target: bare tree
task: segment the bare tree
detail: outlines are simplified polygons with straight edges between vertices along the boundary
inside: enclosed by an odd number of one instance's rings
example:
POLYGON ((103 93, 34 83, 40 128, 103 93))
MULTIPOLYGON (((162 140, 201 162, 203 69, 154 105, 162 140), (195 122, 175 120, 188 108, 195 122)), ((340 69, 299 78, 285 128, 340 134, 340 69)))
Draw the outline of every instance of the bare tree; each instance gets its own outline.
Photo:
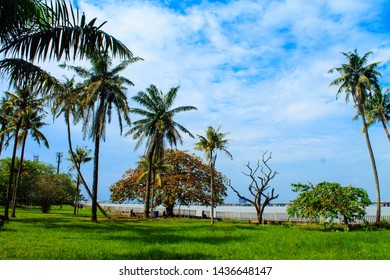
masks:
POLYGON ((248 189, 253 198, 251 199, 242 195, 229 183, 229 185, 239 198, 244 199, 253 205, 256 209, 258 221, 259 225, 263 223, 263 213, 266 206, 273 200, 279 197, 279 194, 275 195, 274 192, 274 188, 271 189, 271 193, 266 192, 270 187, 269 183, 278 173, 274 171, 269 167, 268 162, 271 159, 272 153, 268 152, 263 152, 262 159, 257 161, 257 164, 255 168, 250 167, 250 161, 245 166, 249 169, 249 173, 242 172, 252 180, 248 186, 248 189), (260 171, 261 175, 259 176, 255 175, 260 171))

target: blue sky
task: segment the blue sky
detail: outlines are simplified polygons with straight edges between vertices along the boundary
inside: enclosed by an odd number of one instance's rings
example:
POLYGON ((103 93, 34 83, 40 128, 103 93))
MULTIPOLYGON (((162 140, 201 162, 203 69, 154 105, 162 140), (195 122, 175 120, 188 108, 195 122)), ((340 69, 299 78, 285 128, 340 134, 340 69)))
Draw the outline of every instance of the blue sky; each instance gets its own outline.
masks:
MULTIPOLYGON (((128 89, 128 98, 152 84, 165 92, 171 88, 180 85, 176 106, 195 105, 199 110, 178 115, 176 119, 194 134, 202 134, 208 125, 216 127, 222 125, 221 132, 229 132, 229 149, 234 158, 233 162, 222 155, 218 157, 216 165, 242 193, 247 194, 248 178, 242 174, 248 161, 255 164, 265 150, 272 152, 271 167, 279 173, 271 184, 280 195, 279 201, 291 200, 296 196, 291 190, 291 183, 331 181, 365 188, 374 201, 375 195, 371 165, 360 121, 352 121, 355 111, 352 103, 346 104, 342 95, 336 100, 336 88, 328 85, 338 74, 328 74, 328 70, 345 62, 341 53, 356 50, 361 54, 372 51, 369 62, 380 61, 381 85, 389 88, 390 28, 388 1, 340 0, 220 1, 97 1, 83 0, 78 2, 80 8, 90 19, 97 16, 98 22, 108 21, 103 29, 126 44, 135 55, 145 60, 129 66, 123 74, 134 82, 135 86, 128 89)), ((109 186, 121 177, 125 170, 134 166, 143 149, 134 150, 135 140, 120 136, 115 117, 107 132, 107 140, 101 147, 99 200, 109 199, 109 186)), ((390 146, 381 127, 378 123, 370 129, 370 133, 379 173, 383 200, 390 200, 390 146)), ((31 160, 38 153, 40 160, 55 164, 55 152, 67 152, 65 124, 61 118, 53 124, 49 118, 50 125, 44 130, 51 144, 50 150, 41 149, 33 142, 28 143, 26 154, 31 160)), ((73 129, 75 145, 87 145, 92 148, 93 144, 82 140, 81 129, 78 125, 73 129)), ((186 136, 180 149, 202 154, 193 150, 195 140, 186 136)), ((62 73, 54 62, 43 66, 60 79, 62 73)), ((92 163, 84 167, 88 179, 92 182, 92 163)), ((237 197, 229 190, 227 201, 237 201, 237 197)), ((66 171, 67 162, 62 162, 62 171, 66 171)))

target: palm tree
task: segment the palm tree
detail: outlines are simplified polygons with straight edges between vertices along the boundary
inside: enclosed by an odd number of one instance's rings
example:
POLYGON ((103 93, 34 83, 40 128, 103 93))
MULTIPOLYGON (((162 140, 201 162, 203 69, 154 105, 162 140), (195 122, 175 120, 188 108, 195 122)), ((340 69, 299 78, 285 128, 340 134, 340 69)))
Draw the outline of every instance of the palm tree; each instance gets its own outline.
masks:
POLYGON ((9 135, 7 134, 6 130, 9 125, 10 116, 13 115, 13 108, 7 105, 9 101, 7 97, 3 97, 0 104, 0 126, 1 124, 0 131, 1 136, 0 139, 0 155, 5 148, 7 148, 8 144, 9 144, 7 139, 9 135))
POLYGON ((46 116, 46 114, 40 114, 44 110, 39 107, 31 108, 30 106, 22 117, 23 118, 21 128, 20 134, 21 142, 21 149, 18 172, 16 179, 16 183, 13 189, 12 202, 12 212, 11 217, 15 217, 17 193, 20 183, 21 175, 23 167, 24 155, 26 143, 29 134, 40 146, 42 141, 45 147, 49 148, 49 144, 47 139, 43 133, 39 129, 46 125, 48 125, 42 121, 46 116))
MULTIPOLYGON (((89 153, 93 150, 86 148, 88 147, 76 147, 76 151, 74 152, 70 150, 69 153, 71 157, 67 159, 73 163, 70 166, 70 170, 76 169, 76 165, 80 171, 81 169, 81 164, 86 163, 92 160, 93 158, 89 156, 89 153)), ((79 203, 78 198, 79 200, 80 184, 80 176, 78 173, 77 178, 76 189, 74 203, 74 215, 77 215, 77 211, 79 203)))
POLYGON ((29 111, 33 109, 40 111, 42 111, 41 107, 43 100, 36 98, 36 92, 33 92, 27 87, 23 89, 19 89, 14 93, 6 92, 2 104, 3 111, 11 111, 14 113, 7 116, 7 125, 0 133, 0 138, 4 135, 8 135, 7 145, 11 138, 14 140, 9 179, 5 201, 5 208, 4 213, 5 219, 9 219, 9 207, 14 186, 14 177, 16 154, 22 138, 20 136, 23 125, 26 126, 24 122, 29 111))
POLYGON ((369 126, 376 122, 381 122, 389 142, 390 142, 390 137, 388 125, 388 121, 390 120, 390 94, 388 88, 384 93, 382 88, 375 90, 375 93, 371 97, 366 100, 365 109, 367 113, 367 125, 369 126))
POLYGON ((71 3, 64 0, 41 1, 37 0, 20 0, 16 1, 0 1, 0 53, 6 57, 0 61, 0 71, 8 74, 11 84, 16 84, 20 87, 27 82, 39 89, 51 90, 54 84, 46 77, 51 75, 34 65, 34 61, 42 61, 54 59, 60 60, 63 56, 67 60, 71 59, 82 58, 96 51, 111 51, 113 55, 118 55, 123 58, 132 58, 133 56, 130 50, 122 43, 102 30, 104 23, 96 26, 96 17, 88 22, 84 14, 80 15, 79 9, 74 9, 71 3))
POLYGON ((209 162, 210 170, 210 190, 211 198, 210 196, 211 202, 211 224, 214 225, 214 201, 215 193, 214 195, 213 177, 214 169, 218 151, 221 151, 226 154, 229 158, 233 159, 232 155, 227 149, 227 145, 229 140, 225 138, 229 133, 223 133, 219 132, 220 128, 215 129, 209 125, 205 132, 207 134, 204 136, 198 135, 199 141, 195 145, 196 150, 204 151, 206 158, 209 162))
POLYGON ((85 111, 83 127, 84 137, 88 136, 95 143, 94 152, 93 182, 92 189, 92 221, 97 221, 97 206, 99 160, 100 144, 100 140, 105 140, 106 127, 111 121, 112 109, 116 107, 121 135, 123 128, 123 122, 130 126, 129 108, 125 91, 128 89, 124 86, 134 84, 128 79, 119 75, 119 72, 123 71, 128 65, 141 59, 136 57, 124 61, 115 67, 111 69, 112 61, 107 53, 96 53, 88 57, 91 59, 91 68, 87 69, 82 67, 69 66, 69 68, 74 70, 84 81, 78 89, 84 92, 81 101, 84 107, 85 111))
MULTIPOLYGON (((56 94, 51 95, 52 107, 52 115, 56 118, 63 114, 65 119, 65 122, 67 126, 67 133, 69 149, 73 162, 77 161, 74 157, 75 153, 73 150, 72 138, 71 133, 71 116, 73 119, 73 123, 76 124, 82 119, 84 113, 82 109, 85 104, 83 104, 80 89, 77 88, 74 77, 71 80, 65 77, 65 80, 62 84, 60 81, 56 81, 56 94)), ((80 170, 79 165, 75 165, 78 175, 78 179, 80 179, 84 186, 84 187, 91 199, 94 197, 80 170)), ((109 218, 109 216, 105 210, 104 210, 98 202, 97 207, 106 218, 109 218)), ((61 67, 65 67, 65 65, 61 65, 61 67)))
POLYGON ((150 85, 145 92, 141 91, 135 96, 132 99, 146 109, 136 108, 132 108, 130 111, 145 118, 138 120, 133 123, 133 127, 125 135, 133 134, 133 139, 138 139, 136 147, 137 149, 146 138, 146 156, 148 164, 148 172, 146 189, 145 212, 145 217, 150 217, 150 199, 152 182, 153 166, 154 161, 157 164, 162 161, 167 140, 170 146, 176 146, 178 142, 182 145, 183 141, 178 129, 192 137, 194 136, 183 126, 173 120, 174 116, 178 113, 198 109, 193 106, 181 106, 172 109, 173 103, 178 93, 179 87, 172 88, 165 94, 154 85, 150 85))
POLYGON ((376 216, 376 223, 380 222, 381 210, 380 190, 377 169, 373 152, 368 131, 368 126, 365 113, 366 113, 365 106, 367 98, 371 95, 372 90, 379 89, 378 79, 381 75, 376 69, 379 64, 378 62, 367 64, 367 58, 372 52, 367 53, 361 57, 358 54, 356 48, 354 52, 342 53, 349 63, 347 63, 329 70, 329 73, 336 71, 341 75, 331 82, 329 86, 339 86, 336 96, 344 90, 346 97, 346 101, 347 103, 351 95, 357 110, 357 115, 360 115, 362 120, 363 128, 370 157, 373 171, 376 188, 377 207, 376 216))

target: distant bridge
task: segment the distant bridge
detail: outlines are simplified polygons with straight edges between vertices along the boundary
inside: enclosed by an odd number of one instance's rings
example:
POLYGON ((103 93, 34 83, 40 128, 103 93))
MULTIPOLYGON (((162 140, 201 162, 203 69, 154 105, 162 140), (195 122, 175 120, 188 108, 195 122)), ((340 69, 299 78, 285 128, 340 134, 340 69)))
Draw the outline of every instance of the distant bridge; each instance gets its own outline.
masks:
MULTIPOLYGON (((252 204, 247 202, 245 203, 238 203, 230 202, 226 202, 222 204, 224 205, 223 206, 243 207, 249 207, 253 206, 252 204)), ((286 207, 291 205, 291 202, 270 202, 268 206, 271 207, 286 207)), ((382 207, 390 207, 390 201, 382 201, 381 204, 382 207)), ((376 206, 376 202, 372 202, 371 206, 376 206)))

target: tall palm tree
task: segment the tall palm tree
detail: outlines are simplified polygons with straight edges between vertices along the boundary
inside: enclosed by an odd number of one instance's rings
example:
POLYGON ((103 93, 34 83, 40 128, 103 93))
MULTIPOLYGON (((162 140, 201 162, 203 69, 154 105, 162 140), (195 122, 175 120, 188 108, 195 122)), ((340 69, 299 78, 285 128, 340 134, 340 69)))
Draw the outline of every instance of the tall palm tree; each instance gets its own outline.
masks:
POLYGON ((91 63, 91 68, 89 69, 82 67, 69 66, 69 68, 74 70, 84 81, 79 88, 83 93, 82 102, 85 111, 83 127, 84 137, 88 136, 95 143, 94 152, 93 182, 92 189, 92 221, 97 221, 97 206, 99 161, 100 141, 105 139, 106 127, 111 121, 112 109, 116 108, 121 135, 123 128, 123 123, 130 125, 129 108, 126 93, 126 85, 134 85, 129 79, 119 75, 128 65, 141 59, 136 57, 123 61, 115 67, 111 68, 112 64, 112 60, 107 53, 100 52, 89 56, 91 63))
POLYGON ((35 65, 34 62, 55 59, 59 60, 63 58, 70 59, 83 58, 96 51, 108 51, 125 59, 133 57, 131 51, 122 43, 112 36, 104 32, 102 28, 106 22, 96 26, 96 18, 88 21, 84 14, 80 14, 79 10, 74 8, 71 3, 64 0, 51 0, 47 1, 35 0, 0 1, 0 53, 4 58, 0 60, 0 72, 6 73, 11 83, 21 87, 28 83, 31 87, 33 84, 36 89, 52 90, 55 83, 52 82, 51 75, 35 65))
POLYGON ((145 117, 134 122, 132 127, 125 135, 133 134, 133 139, 138 139, 136 147, 137 149, 146 138, 146 155, 148 166, 145 207, 145 217, 150 217, 150 202, 153 168, 153 162, 158 163, 162 161, 166 144, 166 140, 170 146, 177 146, 178 141, 181 145, 183 141, 178 129, 193 138, 194 136, 183 126, 174 120, 174 116, 178 113, 198 109, 193 106, 180 106, 175 108, 171 108, 178 93, 179 87, 172 88, 165 94, 154 85, 150 85, 145 92, 141 91, 135 96, 131 98, 145 108, 132 108, 130 112, 145 117))
POLYGON ((7 127, 3 129, 0 133, 0 138, 4 135, 8 135, 7 144, 12 138, 14 142, 11 162, 9 180, 6 194, 4 215, 6 219, 9 219, 9 207, 14 186, 14 174, 16 155, 21 139, 20 135, 24 120, 29 110, 34 109, 42 110, 42 100, 37 98, 36 92, 32 92, 30 88, 26 87, 23 89, 18 89, 15 93, 7 92, 5 94, 5 98, 2 103, 2 108, 7 111, 11 111, 14 113, 7 116, 7 127))
POLYGON ((217 157, 217 152, 220 151, 224 153, 232 160, 233 158, 232 154, 227 150, 227 145, 229 140, 225 138, 229 133, 223 133, 219 131, 220 127, 219 126, 217 130, 210 126, 209 125, 205 132, 207 134, 204 136, 198 135, 199 141, 195 145, 196 150, 204 151, 206 158, 209 162, 210 170, 210 176, 211 212, 210 217, 211 215, 211 224, 214 225, 214 201, 215 193, 213 183, 213 175, 215 166, 215 162, 217 157))
POLYGON ((346 97, 346 101, 347 103, 351 95, 357 111, 357 115, 361 116, 366 142, 371 161, 376 188, 377 209, 376 214, 376 223, 380 222, 381 210, 380 190, 378 174, 374 156, 368 131, 368 125, 366 119, 366 113, 365 106, 367 98, 371 95, 372 90, 379 89, 378 79, 381 75, 376 69, 380 62, 378 62, 367 64, 368 56, 373 52, 369 52, 360 57, 355 48, 355 52, 342 53, 346 58, 348 63, 342 65, 329 70, 329 73, 336 71, 341 75, 331 82, 329 86, 339 86, 336 96, 344 90, 346 97))
MULTIPOLYGON (((56 81, 56 93, 51 95, 52 107, 52 113, 55 119, 63 114, 67 128, 67 133, 69 149, 73 162, 77 161, 74 157, 75 153, 73 149, 72 139, 71 132, 71 116, 73 119, 73 124, 76 124, 83 119, 83 115, 84 113, 83 109, 85 105, 83 102, 81 93, 76 84, 74 77, 71 79, 66 78, 65 76, 65 80, 62 84, 60 81, 56 81)), ((78 175, 78 179, 80 179, 84 186, 84 187, 91 199, 94 197, 80 170, 79 165, 75 165, 78 175)), ((104 210, 98 202, 97 207, 106 218, 109 218, 109 216, 105 210, 104 210)), ((66 67, 66 65, 61 65, 61 67, 66 67)))
MULTIPOLYGON (((71 157, 67 159, 72 162, 72 163, 69 168, 71 170, 76 169, 76 165, 79 170, 81 170, 81 164, 86 163, 92 160, 93 158, 89 156, 89 153, 93 150, 86 148, 88 147, 76 147, 76 151, 74 152, 70 150, 69 153, 71 157)), ((74 203, 74 215, 77 215, 77 211, 79 203, 78 198, 79 200, 80 185, 80 181, 81 179, 79 174, 77 174, 77 179, 75 196, 74 203)))
POLYGON ((30 106, 22 117, 23 118, 21 128, 20 134, 21 146, 21 150, 18 171, 15 185, 13 189, 12 202, 12 212, 11 217, 15 217, 17 195, 17 191, 20 185, 20 181, 23 167, 24 155, 26 143, 29 133, 35 142, 36 141, 40 146, 41 142, 49 149, 49 144, 47 139, 40 129, 47 124, 43 122, 43 121, 46 116, 45 112, 42 115, 43 109, 39 107, 30 108, 30 106))
POLYGON ((388 123, 390 119, 390 94, 388 89, 384 92, 382 88, 375 90, 375 93, 371 97, 366 100, 365 109, 367 113, 367 122, 368 126, 376 122, 381 122, 389 142, 390 142, 390 137, 388 123))

